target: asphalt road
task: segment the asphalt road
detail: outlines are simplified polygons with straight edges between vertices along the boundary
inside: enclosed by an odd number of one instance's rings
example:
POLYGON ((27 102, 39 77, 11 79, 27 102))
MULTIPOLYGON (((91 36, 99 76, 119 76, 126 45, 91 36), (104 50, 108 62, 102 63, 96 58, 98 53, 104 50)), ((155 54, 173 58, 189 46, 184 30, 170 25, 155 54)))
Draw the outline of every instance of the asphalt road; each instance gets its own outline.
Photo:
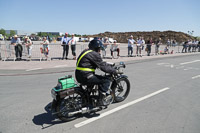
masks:
MULTIPOLYGON (((60 133, 64 132, 71 133, 123 133, 193 133, 199 133, 200 129, 200 101, 200 55, 189 55, 191 56, 186 56, 148 60, 140 62, 137 61, 127 62, 127 67, 123 72, 128 76, 131 83, 131 91, 127 99, 121 103, 113 104, 103 111, 99 112, 100 115, 95 117, 89 118, 85 116, 70 122, 61 122, 54 118, 48 110, 48 106, 52 100, 50 93, 51 88, 55 86, 58 78, 67 74, 73 74, 73 68, 66 68, 39 70, 28 72, 24 71, 25 75, 15 75, 24 70, 6 71, 6 74, 14 74, 14 76, 0 76, 0 133, 38 133, 42 132, 55 133, 55 132, 60 133), (127 105, 126 108, 122 108, 116 112, 111 109, 118 109, 124 105, 127 105), (93 120, 91 123, 87 123, 88 119, 93 120), (86 124, 82 126, 79 126, 81 122, 86 124)), ((0 73, 5 73, 5 71, 0 70, 0 73)))

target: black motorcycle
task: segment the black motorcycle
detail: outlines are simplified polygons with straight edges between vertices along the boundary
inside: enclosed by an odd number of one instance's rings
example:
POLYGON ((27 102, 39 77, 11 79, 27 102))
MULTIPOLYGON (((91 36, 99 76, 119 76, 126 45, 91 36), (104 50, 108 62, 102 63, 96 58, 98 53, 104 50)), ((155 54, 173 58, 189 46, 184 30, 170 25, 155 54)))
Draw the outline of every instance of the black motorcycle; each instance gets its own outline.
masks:
MULTIPOLYGON (((80 84, 76 84, 73 77, 71 75, 60 78, 59 78, 57 86, 55 87, 51 90, 51 94, 53 98, 52 107, 52 114, 57 116, 60 120, 64 121, 68 121, 76 119, 81 114, 90 113, 88 114, 94 113, 103 109, 107 108, 107 106, 113 102, 121 102, 126 99, 130 91, 130 83, 127 76, 122 74, 105 74, 105 77, 110 78, 112 82, 109 90, 109 94, 104 94, 98 89, 99 85, 88 85, 88 86, 80 84)), ((119 65, 112 64, 112 67, 116 69, 121 71, 122 68, 125 68, 125 64, 121 61, 119 65)))

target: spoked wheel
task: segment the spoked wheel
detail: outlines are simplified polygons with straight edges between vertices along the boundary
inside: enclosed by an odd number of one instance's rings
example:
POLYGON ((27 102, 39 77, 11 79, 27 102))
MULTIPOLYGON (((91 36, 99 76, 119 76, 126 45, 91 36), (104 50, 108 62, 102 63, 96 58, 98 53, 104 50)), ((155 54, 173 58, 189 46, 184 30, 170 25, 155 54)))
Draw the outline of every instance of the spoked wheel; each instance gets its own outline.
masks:
POLYGON ((114 101, 117 102, 121 102, 126 99, 130 91, 130 83, 128 79, 126 78, 122 78, 118 80, 117 83, 119 84, 115 84, 113 88, 114 88, 114 93, 115 97, 114 95, 114 101))
POLYGON ((70 121, 75 119, 80 115, 78 114, 73 112, 78 111, 82 108, 83 103, 84 105, 84 100, 83 100, 81 95, 77 93, 75 93, 73 94, 68 96, 63 99, 60 99, 56 107, 56 112, 58 112, 57 116, 60 120, 65 121, 70 121))

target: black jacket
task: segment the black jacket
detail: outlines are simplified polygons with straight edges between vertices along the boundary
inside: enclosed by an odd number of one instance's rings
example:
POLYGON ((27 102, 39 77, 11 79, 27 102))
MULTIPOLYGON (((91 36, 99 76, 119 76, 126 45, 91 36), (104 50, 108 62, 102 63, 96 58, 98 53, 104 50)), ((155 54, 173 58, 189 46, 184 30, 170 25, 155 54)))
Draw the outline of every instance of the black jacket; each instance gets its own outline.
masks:
MULTIPOLYGON (((110 65, 105 62, 104 63, 99 53, 94 51, 93 51, 91 52, 90 52, 83 56, 78 65, 78 67, 89 68, 94 69, 98 68, 104 72, 109 73, 116 73, 116 70, 110 66, 110 65)), ((94 72, 88 71, 86 71, 76 70, 75 75, 78 82, 81 83, 86 82, 88 77, 89 76, 93 74, 94 74, 94 72)), ((77 60, 78 61, 82 54, 83 54, 88 50, 84 50, 79 56, 77 60)))

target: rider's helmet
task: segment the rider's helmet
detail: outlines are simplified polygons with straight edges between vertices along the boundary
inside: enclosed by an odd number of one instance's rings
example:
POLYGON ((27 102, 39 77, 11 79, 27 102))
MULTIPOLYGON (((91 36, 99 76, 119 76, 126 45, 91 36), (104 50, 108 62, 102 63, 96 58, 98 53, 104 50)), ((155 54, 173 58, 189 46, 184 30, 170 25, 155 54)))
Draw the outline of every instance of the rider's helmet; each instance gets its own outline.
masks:
POLYGON ((97 39, 92 39, 94 40, 90 41, 89 46, 88 44, 89 49, 93 50, 97 52, 101 51, 99 50, 102 49, 103 45, 101 41, 97 39))

